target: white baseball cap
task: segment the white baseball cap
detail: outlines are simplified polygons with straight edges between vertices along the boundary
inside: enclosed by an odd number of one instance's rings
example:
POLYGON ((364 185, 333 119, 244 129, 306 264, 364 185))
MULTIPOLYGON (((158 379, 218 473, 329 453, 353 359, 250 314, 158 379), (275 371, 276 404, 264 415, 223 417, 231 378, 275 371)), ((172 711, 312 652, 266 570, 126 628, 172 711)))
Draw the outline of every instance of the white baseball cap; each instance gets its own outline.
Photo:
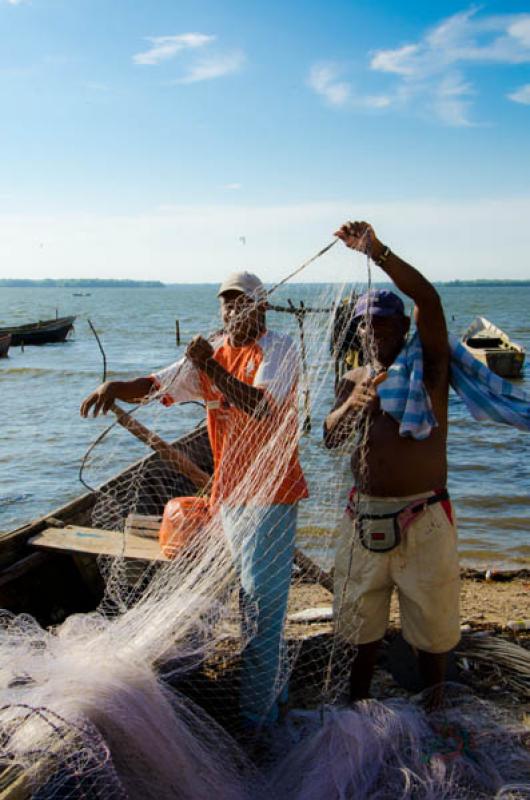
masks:
POLYGON ((219 289, 217 294, 218 298, 226 292, 231 291, 237 291, 241 292, 250 298, 256 301, 265 301, 267 298, 267 292, 261 280, 254 274, 246 271, 232 273, 224 280, 219 289))

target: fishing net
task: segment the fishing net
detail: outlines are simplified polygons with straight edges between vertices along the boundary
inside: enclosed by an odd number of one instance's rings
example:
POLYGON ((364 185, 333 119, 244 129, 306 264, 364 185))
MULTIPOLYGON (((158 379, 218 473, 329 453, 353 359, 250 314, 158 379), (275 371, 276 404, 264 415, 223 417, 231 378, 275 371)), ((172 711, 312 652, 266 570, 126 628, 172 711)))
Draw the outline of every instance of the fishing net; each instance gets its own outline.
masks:
POLYGON ((125 800, 127 795, 112 763, 109 749, 98 730, 93 725, 79 721, 77 725, 46 708, 36 708, 23 704, 12 704, 1 709, 2 720, 3 771, 0 779, 2 788, 11 785, 13 793, 23 796, 27 794, 40 800, 47 798, 69 798, 84 797, 96 800, 125 800))
MULTIPOLYGON (((168 462, 166 449, 146 456, 97 490, 90 520, 91 529, 118 532, 119 552, 97 560, 104 584, 95 612, 70 616, 60 627, 45 631, 29 618, 4 616, 0 630, 0 676, 2 681, 0 758, 5 768, 25 773, 34 797, 139 798, 278 798, 524 797, 530 783, 528 756, 520 729, 492 716, 491 710, 459 691, 439 715, 427 716, 419 699, 370 700, 349 709, 346 703, 358 621, 334 592, 332 572, 339 525, 352 482, 348 457, 355 446, 360 474, 366 469, 367 417, 358 417, 342 447, 326 451, 322 438, 322 424, 333 403, 335 388, 345 370, 372 361, 373 347, 369 319, 364 320, 368 335, 361 342, 351 313, 354 299, 372 280, 368 278, 353 285, 324 285, 317 299, 305 304, 287 303, 290 291, 283 286, 271 295, 266 327, 277 334, 271 346, 275 370, 265 379, 270 406, 261 416, 225 404, 215 385, 206 399, 227 429, 212 502, 206 515, 201 500, 213 491, 211 482, 200 489, 188 472, 168 462), (178 505, 164 555, 156 542, 164 511, 171 499, 196 497, 198 502, 178 505), (300 459, 310 493, 306 500, 295 465, 300 459), (147 543, 156 557, 148 561, 131 546, 147 543), (342 618, 347 623, 348 636, 334 634, 342 618)), ((148 433, 167 430, 167 415, 179 414, 178 399, 199 401, 189 361, 161 375, 156 396, 150 396, 92 449, 84 464, 84 479, 95 483, 99 473, 112 471, 134 426, 148 444, 156 441, 148 433)), ((212 436, 200 422, 174 445, 207 479, 213 471, 212 436)), ((218 341, 218 320, 204 334, 218 341)), ((360 545, 352 539, 349 559, 356 560, 360 545)), ((242 368, 254 375, 259 365, 248 360, 242 368)), ((327 256, 331 275, 334 258, 327 256)))

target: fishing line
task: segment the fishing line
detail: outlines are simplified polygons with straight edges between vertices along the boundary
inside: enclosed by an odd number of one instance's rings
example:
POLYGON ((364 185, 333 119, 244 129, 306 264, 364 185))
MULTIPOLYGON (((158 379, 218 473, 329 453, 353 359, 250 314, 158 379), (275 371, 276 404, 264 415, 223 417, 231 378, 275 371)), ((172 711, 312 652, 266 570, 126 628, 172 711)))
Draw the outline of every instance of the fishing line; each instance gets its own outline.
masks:
POLYGON ((309 259, 266 292, 270 295, 294 276, 298 274, 308 266, 323 255, 333 247, 340 239, 337 238, 323 248, 316 254, 309 259))

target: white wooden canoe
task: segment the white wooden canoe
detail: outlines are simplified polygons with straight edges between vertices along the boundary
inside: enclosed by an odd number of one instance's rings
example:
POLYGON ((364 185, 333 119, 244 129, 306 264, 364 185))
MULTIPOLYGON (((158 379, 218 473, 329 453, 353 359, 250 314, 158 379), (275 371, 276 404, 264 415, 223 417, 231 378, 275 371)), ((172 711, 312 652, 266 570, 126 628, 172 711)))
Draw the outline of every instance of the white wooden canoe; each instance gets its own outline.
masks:
POLYGON ((507 334, 484 317, 477 316, 462 335, 462 342, 473 356, 481 361, 501 377, 514 378, 520 377, 525 358, 525 351, 521 346, 511 341, 507 334))

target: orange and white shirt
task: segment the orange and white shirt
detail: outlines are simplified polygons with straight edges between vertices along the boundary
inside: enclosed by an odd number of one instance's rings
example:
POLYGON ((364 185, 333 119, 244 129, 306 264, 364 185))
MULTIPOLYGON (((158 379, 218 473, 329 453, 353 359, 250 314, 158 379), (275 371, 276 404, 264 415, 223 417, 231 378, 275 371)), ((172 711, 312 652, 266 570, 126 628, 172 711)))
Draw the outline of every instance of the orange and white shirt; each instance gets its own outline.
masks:
POLYGON ((297 443, 298 429, 297 386, 299 367, 298 352, 291 337, 267 330, 259 339, 250 344, 239 347, 231 346, 223 333, 212 342, 213 356, 229 373, 240 381, 264 389, 274 411, 267 417, 259 419, 238 409, 227 400, 208 376, 185 358, 151 376, 161 395, 161 401, 166 405, 193 400, 203 400, 206 404, 208 432, 214 459, 214 478, 211 500, 232 505, 254 504, 259 505, 292 504, 308 496, 306 483, 299 463, 297 443))

